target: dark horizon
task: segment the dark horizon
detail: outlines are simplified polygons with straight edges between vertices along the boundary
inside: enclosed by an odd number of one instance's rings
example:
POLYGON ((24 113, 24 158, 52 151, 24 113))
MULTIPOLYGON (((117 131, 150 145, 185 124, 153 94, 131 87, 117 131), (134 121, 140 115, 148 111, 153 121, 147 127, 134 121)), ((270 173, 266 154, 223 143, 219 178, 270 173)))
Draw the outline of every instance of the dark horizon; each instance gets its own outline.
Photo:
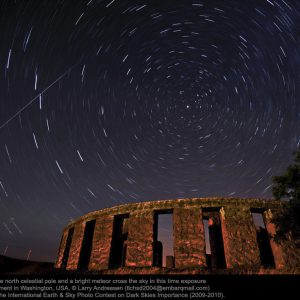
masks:
POLYGON ((0 254, 19 258, 26 258, 31 249, 30 260, 55 261, 62 230, 70 221, 92 211, 125 203, 192 197, 211 197, 272 198, 272 176, 282 174, 293 159, 292 153, 300 146, 300 84, 300 35, 299 30, 300 4, 290 0, 259 0, 250 2, 213 0, 177 1, 134 1, 128 0, 2 1, 0 7, 1 44, 0 49, 0 88, 1 92, 0 123, 0 254))

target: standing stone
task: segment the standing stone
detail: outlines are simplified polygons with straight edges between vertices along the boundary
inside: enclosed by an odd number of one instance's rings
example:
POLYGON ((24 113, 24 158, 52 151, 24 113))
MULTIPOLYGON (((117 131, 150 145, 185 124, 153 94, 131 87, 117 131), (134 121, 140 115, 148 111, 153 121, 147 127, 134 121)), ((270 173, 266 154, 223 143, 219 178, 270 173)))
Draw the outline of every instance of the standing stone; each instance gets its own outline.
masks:
POLYGON ((60 243, 57 259, 55 264, 55 268, 60 268, 62 263, 63 256, 66 245, 67 238, 68 234, 68 230, 64 230, 62 238, 60 243))
POLYGON ((197 267, 201 266, 206 267, 205 247, 204 226, 202 220, 202 213, 199 207, 193 208, 175 208, 173 212, 173 223, 174 245, 174 254, 175 264, 176 268, 184 268, 197 267))
POLYGON ((69 270, 76 270, 78 265, 81 247, 84 234, 85 224, 87 223, 84 222, 77 224, 75 227, 73 236, 68 260, 66 269, 69 270))
POLYGON ((110 252, 112 236, 114 216, 99 216, 96 221, 93 239, 93 242, 89 266, 89 270, 95 270, 108 269, 109 265, 110 252))
POLYGON ((245 206, 226 206, 221 211, 221 223, 223 240, 226 265, 227 268, 244 267, 259 267, 260 263, 259 250, 257 242, 256 231, 255 227, 249 207, 245 206))
POLYGON ((144 211, 139 214, 130 214, 128 221, 128 238, 127 242, 126 265, 128 267, 148 267, 152 266, 153 256, 153 230, 154 220, 153 211, 144 211))

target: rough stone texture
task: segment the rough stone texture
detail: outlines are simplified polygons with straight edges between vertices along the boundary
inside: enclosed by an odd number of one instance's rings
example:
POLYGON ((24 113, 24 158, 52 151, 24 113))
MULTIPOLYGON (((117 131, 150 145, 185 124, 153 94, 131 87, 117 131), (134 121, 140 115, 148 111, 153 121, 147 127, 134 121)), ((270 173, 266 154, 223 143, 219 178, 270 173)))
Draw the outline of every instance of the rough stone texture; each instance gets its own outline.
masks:
POLYGON ((142 267, 147 266, 151 267, 153 260, 153 247, 152 249, 153 241, 153 231, 154 217, 152 211, 147 211, 140 214, 133 214, 129 216, 128 223, 128 237, 127 244, 126 267, 142 267))
POLYGON ((80 253, 82 242, 84 234, 85 222, 84 222, 77 224, 75 227, 70 249, 69 258, 68 260, 66 269, 69 270, 73 270, 77 269, 80 253))
POLYGON ((273 211, 269 210, 265 211, 264 215, 264 219, 266 224, 266 227, 270 236, 270 242, 275 261, 276 269, 282 269, 286 268, 290 269, 296 267, 300 265, 299 263, 300 253, 299 240, 297 245, 292 239, 288 232, 286 236, 286 240, 282 240, 279 244, 275 242, 273 238, 276 232, 276 228, 272 221, 275 216, 281 212, 274 209, 273 211))
POLYGON ((287 241, 281 243, 281 247, 283 252, 283 257, 285 265, 285 268, 289 269, 293 269, 294 268, 299 267, 300 263, 299 265, 300 250, 299 245, 295 245, 295 242, 291 240, 287 240, 287 241))
POLYGON ((106 217, 97 218, 96 221, 94 233, 93 238, 93 243, 91 256, 89 265, 89 269, 91 270, 108 269, 109 265, 110 246, 112 238, 113 224, 114 216, 104 216, 106 217))
POLYGON ((66 244, 68 233, 68 231, 64 231, 63 234, 60 244, 58 253, 57 258, 55 264, 55 268, 59 268, 61 267, 64 251, 66 244))
POLYGON ((175 267, 177 268, 196 267, 194 266, 202 267, 206 266, 205 249, 204 226, 203 226, 201 210, 197 208, 197 210, 189 208, 175 208, 173 212, 173 223, 174 245, 174 251, 175 267))
MULTIPOLYGON (((272 223, 272 219, 273 215, 271 211, 272 210, 266 210, 263 215, 265 223, 266 228, 268 232, 270 239, 270 243, 274 259, 276 269, 281 269, 285 267, 286 263, 284 259, 284 255, 282 250, 282 246, 275 242, 273 238, 276 233, 276 229, 274 224, 272 223)), ((275 211, 272 212, 275 213, 275 211)))
POLYGON ((208 231, 210 242, 210 251, 211 249, 210 262, 211 268, 214 270, 220 268, 225 268, 226 262, 225 264, 225 259, 224 244, 222 234, 222 225, 221 221, 220 208, 218 208, 213 211, 203 211, 202 216, 204 218, 208 221, 208 231))
POLYGON ((65 228, 55 267, 60 268, 69 228, 75 227, 67 266, 67 270, 76 270, 78 263, 85 225, 87 221, 97 219, 95 228, 93 244, 89 267, 91 271, 103 274, 186 274, 207 274, 211 273, 224 274, 300 274, 300 249, 293 240, 289 239, 279 244, 272 239, 276 229, 272 221, 274 211, 280 214, 285 205, 283 201, 260 199, 214 198, 190 198, 184 199, 158 201, 126 204, 89 213, 72 222, 65 228), (153 241, 154 217, 155 213, 163 211, 173 211, 174 247, 175 268, 166 268, 152 267, 153 259, 153 241), (220 221, 226 264, 226 269, 218 269, 212 270, 206 267, 204 230, 202 219, 202 209, 206 211, 218 211, 220 221), (129 218, 123 226, 128 230, 126 266, 112 270, 108 269, 113 223, 114 216, 128 214, 129 218), (261 265, 255 227, 251 213, 251 209, 257 209, 264 212, 264 218, 267 230, 270 237, 270 243, 275 262, 275 269, 265 269, 261 265))
POLYGON ((171 275, 186 274, 201 275, 205 274, 212 275, 210 274, 225 275, 242 275, 265 274, 276 275, 280 274, 284 275, 288 274, 292 275, 293 274, 300 274, 300 268, 287 268, 276 270, 278 269, 254 268, 239 268, 223 269, 219 269, 213 270, 213 274, 210 269, 194 268, 185 268, 183 269, 151 267, 123 267, 125 268, 100 270, 96 272, 91 272, 91 274, 103 274, 107 275, 112 274, 133 274, 133 275, 137 274, 141 275, 148 274, 173 274, 171 275))
POLYGON ((226 206, 222 212, 221 217, 221 222, 223 239, 226 265, 227 268, 238 267, 259 267, 260 264, 259 249, 257 244, 256 231, 250 210, 250 207, 246 206, 232 207, 226 206))

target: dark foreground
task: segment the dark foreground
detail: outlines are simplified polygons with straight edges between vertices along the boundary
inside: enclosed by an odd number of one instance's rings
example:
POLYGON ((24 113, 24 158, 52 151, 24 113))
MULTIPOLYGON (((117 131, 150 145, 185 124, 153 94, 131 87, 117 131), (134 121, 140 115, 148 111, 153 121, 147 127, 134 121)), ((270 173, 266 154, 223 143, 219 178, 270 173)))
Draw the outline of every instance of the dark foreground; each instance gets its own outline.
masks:
POLYGON ((48 272, 51 272, 53 269, 54 263, 44 262, 28 261, 20 259, 13 258, 1 255, 0 256, 0 274, 5 274, 9 273, 14 274, 29 274, 31 273, 36 274, 48 272))
POLYGON ((54 270, 52 263, 28 261, 0 256, 0 298, 61 298, 80 299, 84 298, 91 299, 107 298, 166 299, 202 298, 219 299, 252 299, 264 297, 268 299, 290 299, 299 292, 300 280, 300 275, 271 275, 221 274, 216 275, 200 274, 129 274, 98 274, 79 272, 63 272, 54 270))

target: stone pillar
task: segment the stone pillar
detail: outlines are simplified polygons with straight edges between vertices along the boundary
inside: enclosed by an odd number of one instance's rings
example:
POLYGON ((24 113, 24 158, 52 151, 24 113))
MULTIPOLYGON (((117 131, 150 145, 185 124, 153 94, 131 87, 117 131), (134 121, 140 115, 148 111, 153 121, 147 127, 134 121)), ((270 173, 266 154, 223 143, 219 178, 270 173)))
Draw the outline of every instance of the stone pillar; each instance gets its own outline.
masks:
POLYGON ((89 266, 89 270, 100 270, 109 268, 109 264, 110 252, 112 236, 113 228, 114 216, 101 216, 96 219, 96 221, 93 238, 93 242, 90 261, 89 266))
POLYGON ((274 223, 272 223, 272 218, 273 216, 271 210, 266 210, 263 214, 263 216, 267 232, 268 232, 270 240, 270 244, 272 251, 274 259, 276 269, 281 269, 285 267, 285 263, 281 246, 280 244, 275 242, 273 238, 275 236, 276 232, 276 228, 274 223))
POLYGON ((126 262, 126 266, 131 267, 151 267, 153 259, 153 232, 154 218, 153 211, 149 210, 150 211, 142 211, 144 212, 130 214, 128 221, 128 234, 127 247, 126 262))
POLYGON ((204 224, 203 226, 201 207, 195 208, 175 208, 173 211, 173 224, 174 246, 174 250, 175 268, 186 268, 203 266, 204 267, 206 266, 205 245, 204 224))
POLYGON ((62 236, 57 257, 57 259, 55 263, 55 268, 60 268, 62 263, 63 256, 66 245, 67 238, 68 234, 68 230, 66 230, 63 232, 63 236, 62 236))
POLYGON ((227 206, 221 209, 220 214, 225 257, 227 268, 244 267, 252 268, 260 266, 260 262, 259 249, 257 243, 256 230, 249 207, 241 205, 237 206, 227 206))
POLYGON ((85 222, 81 221, 81 223, 75 225, 74 233, 73 236, 68 260, 66 269, 69 270, 75 270, 77 269, 80 253, 83 237, 84 236, 85 222))

